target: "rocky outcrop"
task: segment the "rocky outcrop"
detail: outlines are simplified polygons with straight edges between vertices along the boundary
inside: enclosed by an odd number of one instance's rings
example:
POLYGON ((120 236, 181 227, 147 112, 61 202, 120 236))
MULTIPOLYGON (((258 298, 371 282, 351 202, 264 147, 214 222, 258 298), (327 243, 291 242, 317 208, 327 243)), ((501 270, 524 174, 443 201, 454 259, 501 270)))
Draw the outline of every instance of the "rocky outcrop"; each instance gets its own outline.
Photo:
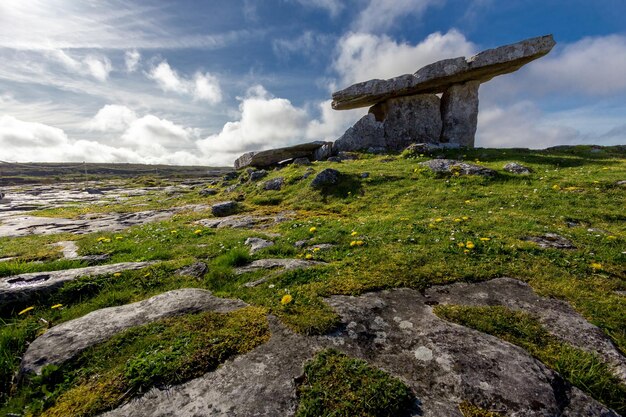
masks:
POLYGON ((101 309, 74 320, 69 321, 53 327, 41 336, 31 343, 21 362, 21 373, 39 373, 43 367, 49 364, 60 364, 76 356, 81 352, 89 347, 102 342, 128 328, 143 325, 164 318, 179 315, 207 311, 226 313, 247 306, 244 302, 237 300, 225 299, 212 296, 210 292, 199 289, 181 289, 167 292, 136 303, 115 307, 101 309))
POLYGON ((250 247, 250 254, 254 254, 259 251, 263 249, 274 245, 274 242, 260 238, 252 237, 251 238, 247 238, 244 244, 250 247))
POLYGON ((531 169, 520 164, 513 162, 511 163, 507 163, 503 168, 505 171, 516 174, 521 175, 528 175, 532 173, 531 169))
MULTIPOLYGON (((320 349, 332 347, 354 357, 360 358, 400 379, 411 388, 420 405, 419 415, 425 417, 463 417, 458 404, 465 401, 512 416, 541 417, 545 416, 596 417, 618 417, 616 414, 568 383, 521 348, 484 333, 445 321, 434 314, 430 305, 435 297, 445 303, 446 287, 441 287, 425 296, 414 290, 400 289, 371 293, 359 296, 333 296, 326 301, 341 316, 336 332, 326 336, 298 336, 285 328, 273 316, 269 319, 272 336, 269 342, 224 364, 215 371, 178 386, 151 389, 146 395, 103 415, 107 417, 130 416, 212 415, 227 416, 292 416, 297 408, 296 381, 303 372, 303 364, 320 349)), ((497 294, 506 293, 496 281, 492 287, 481 287, 469 293, 477 300, 486 291, 490 300, 496 300, 497 294)), ((528 296, 524 300, 551 309, 549 300, 533 301, 532 297, 539 298, 521 285, 521 291, 528 296)), ((450 299, 462 294, 464 289, 451 287, 450 299)))
POLYGON ((237 203, 234 201, 226 201, 224 202, 220 202, 215 204, 211 206, 211 212, 214 216, 219 217, 223 217, 231 215, 236 211, 237 207, 237 203))
POLYGON ((568 239, 562 236, 555 233, 547 233, 540 236, 529 236, 522 239, 538 244, 542 248, 569 249, 576 249, 572 242, 568 239))
POLYGON ((467 175, 476 175, 488 177, 492 177, 498 174, 494 170, 477 165, 455 160, 445 159, 434 159, 418 164, 427 168, 436 173, 450 174, 467 175))
POLYGON ((254 228, 265 228, 290 220, 295 216, 295 212, 282 212, 275 215, 233 215, 221 218, 215 218, 198 220, 197 223, 209 228, 245 228, 249 229, 254 228))
POLYGON ((492 49, 487 50, 467 59, 463 57, 442 60, 426 66, 418 70, 413 74, 402 75, 388 80, 371 80, 353 85, 343 90, 333 93, 332 107, 337 110, 352 109, 374 105, 392 98, 432 93, 443 93, 452 85, 465 83, 469 81, 485 82, 496 76, 516 71, 524 65, 549 53, 555 44, 552 35, 547 35, 492 49))
POLYGON ((277 164, 282 161, 303 157, 313 158, 313 153, 328 142, 317 141, 315 142, 306 143, 288 147, 268 150, 257 152, 250 152, 242 155, 235 161, 234 166, 237 169, 243 168, 249 166, 260 168, 267 167, 277 164))
POLYGON ((85 276, 93 276, 111 274, 128 270, 140 269, 149 266, 155 262, 126 262, 124 263, 95 266, 65 270, 42 272, 28 273, 2 278, 0 278, 0 310, 9 310, 12 306, 19 305, 24 305, 29 302, 34 298, 40 296, 53 292, 69 281, 85 276))
POLYGON ((465 83, 452 85, 444 92, 441 102, 442 128, 440 142, 447 147, 474 147, 474 139, 477 127, 478 106, 479 102, 478 97, 479 81, 470 81, 465 83))

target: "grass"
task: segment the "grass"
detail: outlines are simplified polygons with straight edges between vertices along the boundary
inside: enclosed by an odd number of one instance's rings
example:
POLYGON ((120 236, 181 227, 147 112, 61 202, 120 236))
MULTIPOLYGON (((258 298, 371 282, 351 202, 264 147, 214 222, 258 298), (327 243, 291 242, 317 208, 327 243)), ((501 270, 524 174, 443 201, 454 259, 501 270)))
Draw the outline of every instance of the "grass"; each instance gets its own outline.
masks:
POLYGON ((319 352, 311 361, 306 363, 304 370, 304 380, 298 388, 299 404, 295 417, 385 417, 409 415, 414 405, 415 400, 410 390, 405 384, 382 371, 371 367, 364 361, 352 358, 335 350, 331 349, 319 352))
POLYGON ((611 372, 610 367, 596 355, 571 346, 548 333, 535 317, 523 312, 513 311, 501 306, 478 307, 462 306, 439 305, 434 308, 434 313, 445 319, 498 337, 525 349, 531 354, 556 371, 566 380, 619 413, 626 413, 626 386, 611 372))
MULTIPOLYGON (((339 163, 315 162, 311 167, 315 173, 305 180, 300 179, 308 167, 289 166, 269 173, 263 181, 281 176, 286 178, 282 191, 264 191, 254 183, 243 183, 229 194, 225 185, 214 186, 220 190, 217 196, 201 197, 194 189, 172 197, 157 188, 145 195, 100 205, 74 205, 38 212, 47 215, 75 217, 79 215, 113 211, 121 213, 194 204, 210 204, 244 195, 240 212, 253 215, 272 215, 289 209, 297 212, 295 219, 257 231, 241 229, 207 229, 195 221, 211 217, 210 210, 180 212, 168 220, 132 227, 121 232, 0 238, 0 257, 17 256, 16 260, 0 264, 0 275, 80 266, 60 259, 59 249, 49 244, 63 240, 76 240, 81 255, 109 253, 111 263, 130 261, 159 261, 148 269, 74 281, 49 297, 34 300, 32 311, 18 316, 24 304, 1 316, 3 324, 0 330, 0 404, 10 400, 11 378, 28 343, 46 328, 102 308, 138 301, 168 290, 187 287, 206 288, 218 296, 238 298, 279 317, 292 330, 306 334, 326 333, 335 327, 339 318, 323 301, 323 297, 335 294, 357 295, 367 291, 403 287, 422 290, 430 286, 461 281, 474 282, 508 275, 528 282, 539 295, 566 300, 589 321, 603 330, 621 351, 626 353, 626 298, 616 292, 626 290, 626 219, 622 205, 626 188, 615 183, 626 178, 626 151, 619 147, 595 149, 579 147, 541 151, 480 149, 447 151, 445 156, 495 168, 499 174, 491 179, 457 176, 436 176, 418 165, 429 158, 413 155, 388 157, 361 154, 361 159, 339 163), (270 257, 304 258, 308 255, 326 265, 274 275, 263 284, 250 288, 242 284, 263 278, 263 271, 236 275, 233 268, 252 260, 270 257), (555 232, 574 242, 574 250, 543 249, 522 238, 555 232), (342 181, 335 189, 313 190, 309 185, 316 173, 329 166, 342 172, 342 181), (210 269, 203 280, 175 275, 176 269, 197 261, 206 262, 210 269), (274 240, 275 245, 250 256, 243 242, 250 236, 274 240), (530 176, 518 176, 502 171, 503 165, 515 161, 534 169, 530 176), (314 252, 308 247, 324 243, 333 244, 332 249, 314 252), (293 299, 285 306, 279 302, 288 293, 293 299), (294 243, 305 239, 307 247, 295 248, 294 243), (62 309, 50 310, 55 303, 63 304, 62 309)), ((147 177, 127 186, 160 185, 147 177)), ((572 366, 585 372, 584 362, 572 366)), ((566 349, 552 353, 566 356, 566 349)))
POLYGON ((117 335, 108 341, 85 352, 77 359, 60 367, 51 365, 44 369, 42 375, 32 378, 1 411, 49 416, 91 416, 113 408, 129 398, 146 391, 152 387, 162 387, 180 383, 199 376, 214 369, 228 358, 248 351, 269 339, 269 330, 264 309, 249 307, 230 313, 223 314, 208 312, 161 320, 151 324, 134 328, 117 335))

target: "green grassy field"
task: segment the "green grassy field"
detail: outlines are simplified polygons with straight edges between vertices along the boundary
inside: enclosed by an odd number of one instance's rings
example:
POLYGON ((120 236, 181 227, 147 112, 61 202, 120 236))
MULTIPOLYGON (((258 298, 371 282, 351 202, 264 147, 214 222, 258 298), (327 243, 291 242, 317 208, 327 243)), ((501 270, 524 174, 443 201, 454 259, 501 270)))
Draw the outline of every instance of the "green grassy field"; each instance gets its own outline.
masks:
MULTIPOLYGON (((28 343, 49 327, 101 308, 134 302, 171 289, 193 287, 209 289, 217 296, 239 298, 266 313, 271 313, 296 332, 318 334, 332 330, 338 319, 322 298, 334 294, 354 294, 395 287, 421 288, 460 281, 472 282, 505 276, 524 280, 540 295, 566 300, 589 321, 602 329, 622 352, 626 352, 626 297, 617 292, 626 290, 626 186, 616 183, 626 179, 626 150, 622 147, 596 148, 583 146, 542 151, 477 149, 448 151, 448 155, 497 170, 495 178, 435 175, 417 164, 430 157, 379 156, 361 155, 360 159, 341 163, 317 162, 311 166, 317 172, 330 167, 342 172, 341 184, 319 191, 308 186, 313 178, 301 179, 307 167, 290 166, 272 172, 263 181, 280 176, 286 179, 281 191, 265 191, 256 183, 244 182, 230 194, 222 186, 217 196, 201 197, 192 189, 166 205, 209 204, 244 196, 239 212, 250 214, 269 214, 295 209, 296 218, 262 231, 203 228, 194 221, 211 217, 210 212, 182 212, 167 221, 134 227, 121 232, 84 235, 7 238, 0 239, 0 255, 18 257, 16 261, 0 263, 0 276, 80 265, 59 259, 61 254, 45 245, 70 238, 76 241, 82 254, 111 254, 111 262, 154 260, 160 262, 147 269, 94 278, 84 278, 67 284, 54 295, 14 309, 1 317, 0 344, 0 412, 55 415, 55 410, 70 410, 77 393, 89 391, 91 382, 79 359, 49 373, 56 382, 49 388, 44 381, 16 386, 12 378, 28 343), (235 275, 232 268, 255 258, 307 258, 327 263, 317 268, 285 272, 251 289, 241 284, 261 278, 261 272, 235 275), (555 232, 573 241, 575 250, 543 249, 523 238, 555 232), (203 280, 173 274, 176 269, 198 260, 206 262, 210 270, 203 280), (266 237, 268 233, 278 233, 274 245, 250 256, 244 244, 246 237, 266 237), (532 175, 518 176, 501 170, 507 162, 518 162, 533 169, 532 175), (312 244, 327 243, 335 245, 329 250, 296 249, 294 242, 307 239, 312 244), (287 305, 280 302, 286 293, 293 298, 287 305), (35 307, 24 314, 17 314, 26 307, 35 307)), ((558 368, 562 356, 571 354, 548 339, 526 343, 521 336, 513 341, 557 370, 576 374, 577 369, 558 368)), ((73 206, 40 212, 45 215, 76 216, 92 210, 125 212, 136 210, 136 203, 148 197, 137 197, 114 206, 93 208, 73 206)), ((136 330, 137 344, 124 352, 138 366, 151 332, 136 330)), ((257 310, 245 317, 209 317, 205 320, 228 322, 232 329, 243 328, 251 320, 259 320, 257 310)), ((98 394, 105 399, 126 388, 115 373, 116 383, 104 384, 98 394)), ((500 324, 503 312, 484 311, 481 320, 500 324)), ((507 340, 509 333, 490 331, 490 324, 465 323, 507 340)), ((98 403, 74 415, 91 415, 113 405, 98 403)), ((178 383, 165 371, 160 377, 140 384, 178 383)), ((263 337, 248 329, 244 345, 252 347, 263 337)), ((618 392, 624 388, 608 376, 607 383, 618 392)), ((176 337, 171 337, 168 353, 175 350, 176 337)), ((151 207, 159 207, 159 196, 152 196, 151 207)), ((188 376, 198 375, 192 362, 188 376)), ((180 355, 199 355, 200 348, 180 355)), ((193 316, 174 320, 194 322, 193 316)), ((105 362, 93 366, 108 367, 105 362)))

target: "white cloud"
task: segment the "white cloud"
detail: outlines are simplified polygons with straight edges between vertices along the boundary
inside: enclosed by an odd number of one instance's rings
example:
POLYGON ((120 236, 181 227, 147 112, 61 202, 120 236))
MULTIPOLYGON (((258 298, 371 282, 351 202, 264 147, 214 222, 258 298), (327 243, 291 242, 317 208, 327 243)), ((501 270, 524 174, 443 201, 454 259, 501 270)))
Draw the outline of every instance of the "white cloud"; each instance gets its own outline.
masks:
POLYGON ((134 50, 128 51, 125 52, 125 64, 127 72, 131 73, 134 72, 138 69, 141 58, 141 54, 135 49, 134 50))
POLYGON ((316 53, 320 53, 327 54, 325 46, 329 45, 333 39, 332 35, 318 33, 311 31, 305 31, 303 34, 295 38, 287 39, 275 39, 272 43, 272 47, 275 54, 280 57, 287 57, 294 54, 308 55, 312 55, 316 53))
POLYGON ((188 79, 179 75, 176 70, 172 69, 167 61, 162 61, 157 66, 152 68, 148 74, 148 77, 156 81, 160 88, 166 92, 170 91, 179 94, 190 94, 195 100, 202 101, 206 101, 212 104, 218 104, 222 99, 222 95, 218 78, 207 72, 203 74, 199 72, 194 75, 193 79, 188 79))
POLYGON ((128 107, 121 105, 106 105, 97 112, 94 118, 87 123, 86 127, 91 130, 106 132, 120 132, 126 130, 137 118, 136 113, 128 107))
POLYGON ((106 56, 100 55, 89 54, 82 58, 76 59, 72 57, 62 50, 51 50, 47 52, 49 56, 55 59, 67 69, 75 73, 82 75, 87 75, 91 76, 97 80, 103 82, 107 80, 109 75, 113 68, 110 60, 106 56))
POLYGON ((442 5, 446 0, 369 0, 369 4, 363 9, 357 18, 353 26, 356 31, 369 33, 383 31, 392 27, 395 23, 396 19, 408 16, 414 16, 421 17, 426 10, 432 6, 442 5))
POLYGON ((8 115, 3 115, 0 119, 0 142, 3 152, 12 148, 48 147, 52 148, 68 141, 67 137, 63 130, 39 123, 33 123, 25 122, 8 115))
POLYGON ((336 16, 343 10, 344 6, 343 2, 340 0, 295 0, 304 6, 309 7, 321 8, 329 12, 332 17, 336 16))
POLYGON ((336 57, 333 64, 333 68, 341 77, 342 88, 354 83, 376 78, 385 79, 408 73, 412 73, 423 66, 442 59, 463 56, 471 56, 476 50, 475 45, 466 39, 464 35, 453 29, 444 34, 437 32, 431 34, 421 42, 415 45, 398 42, 385 35, 377 35, 362 33, 348 33, 338 42, 336 57))

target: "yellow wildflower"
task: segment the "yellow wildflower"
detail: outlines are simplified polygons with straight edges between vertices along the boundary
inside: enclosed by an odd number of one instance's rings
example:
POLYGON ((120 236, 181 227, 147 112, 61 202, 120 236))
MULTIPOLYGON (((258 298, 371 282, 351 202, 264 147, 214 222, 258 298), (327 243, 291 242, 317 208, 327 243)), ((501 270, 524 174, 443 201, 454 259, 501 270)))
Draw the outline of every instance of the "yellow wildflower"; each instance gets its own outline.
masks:
POLYGON ((316 227, 311 227, 309 230, 310 233, 315 233, 317 231, 316 227))
POLYGON ((436 226, 432 223, 431 222, 428 226, 428 227, 433 228, 436 226))
POLYGON ((460 222, 463 220, 460 218, 455 218, 454 221, 456 222, 460 222))
POLYGON ((552 186, 552 189, 556 190, 560 190, 562 188, 557 184, 556 184, 552 186))
POLYGON ((470 251, 471 250, 465 249, 463 252, 466 254, 468 254, 470 251))
POLYGON ((306 254, 305 256, 305 260, 306 259, 308 260, 313 258, 313 255, 311 254, 306 254))
POLYGON ((466 205, 467 204, 471 203, 471 200, 465 200, 466 205))
POLYGON ((466 246, 465 245, 463 242, 461 242, 457 244, 457 246, 462 248, 466 246))
POLYGON ((315 247, 313 250, 313 252, 317 252, 321 250, 320 249, 319 247, 315 247))
POLYGON ((351 247, 356 246, 357 242, 358 241, 353 241, 349 243, 351 244, 350 245, 351 247))
POLYGON ((358 232, 354 231, 351 233, 351 236, 357 236, 358 234, 358 232))
POLYGON ((441 222, 444 220, 441 218, 437 218, 436 217, 435 222, 441 222))
POLYGON ((179 231, 175 230, 171 230, 170 232, 171 234, 175 234, 179 231))
POLYGON ((103 239, 103 242, 106 243, 110 243, 111 241, 111 239, 110 238, 107 238, 103 239))
POLYGON ((122 240, 125 238, 122 236, 116 236, 115 239, 118 240, 122 240))
POLYGON ((607 240, 616 240, 617 238, 617 236, 612 235, 608 235, 610 236, 607 236, 607 240))
POLYGON ((101 242, 107 239, 106 237, 100 237, 96 240, 99 242, 101 242))
POLYGON ((287 294, 281 298, 281 303, 282 305, 286 305, 292 302, 293 301, 293 297, 291 295, 287 294))
POLYGON ((202 230, 200 229, 196 229, 195 231, 194 229, 194 234, 195 234, 197 235, 202 233, 202 230))
POLYGON ((114 277, 118 277, 122 275, 121 274, 120 272, 117 272, 113 274, 114 277))
POLYGON ((603 268, 602 264, 595 262, 594 262, 589 265, 595 270, 601 270, 603 268))
POLYGON ((366 243, 365 242, 361 240, 357 240, 359 241, 356 241, 356 245, 358 246, 362 246, 366 243))
POLYGON ((468 216, 464 216, 463 215, 462 220, 469 220, 469 217, 468 216))
POLYGON ((473 249, 475 246, 473 242, 471 241, 467 241, 466 243, 466 247, 469 249, 473 249))
POLYGON ((479 239, 482 241, 489 241, 492 239, 487 237, 483 237, 479 239))
POLYGON ((28 307, 19 312, 18 315, 22 315, 34 309, 34 306, 29 306, 31 307, 28 307))
POLYGON ((57 309, 63 306, 62 304, 56 304, 52 306, 51 305, 51 309, 57 309))

